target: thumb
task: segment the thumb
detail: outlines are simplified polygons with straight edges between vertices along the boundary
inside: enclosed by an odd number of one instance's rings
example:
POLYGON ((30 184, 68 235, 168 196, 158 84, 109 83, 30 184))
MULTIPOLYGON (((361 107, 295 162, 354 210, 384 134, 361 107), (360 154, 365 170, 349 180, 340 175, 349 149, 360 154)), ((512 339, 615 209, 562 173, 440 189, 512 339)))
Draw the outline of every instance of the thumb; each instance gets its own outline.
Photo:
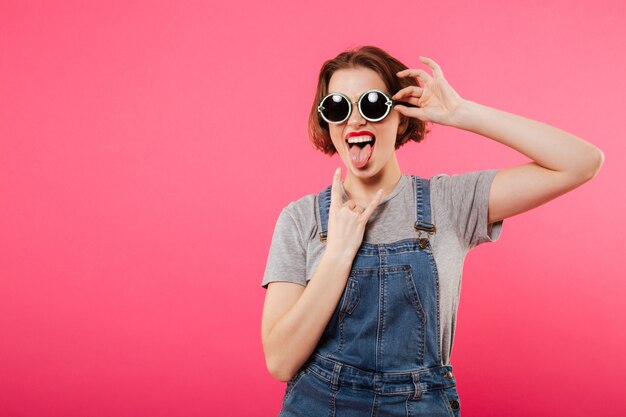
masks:
POLYGON ((409 108, 403 105, 397 105, 393 107, 401 114, 408 117, 418 119, 423 121, 427 121, 425 113, 425 109, 416 107, 414 108, 409 108))

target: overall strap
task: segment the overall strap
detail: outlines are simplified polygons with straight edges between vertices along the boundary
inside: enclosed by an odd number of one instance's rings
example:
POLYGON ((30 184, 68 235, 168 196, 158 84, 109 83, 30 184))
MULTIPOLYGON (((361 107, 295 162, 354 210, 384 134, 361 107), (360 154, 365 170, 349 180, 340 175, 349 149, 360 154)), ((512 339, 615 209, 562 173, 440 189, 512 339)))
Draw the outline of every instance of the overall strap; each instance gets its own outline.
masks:
POLYGON ((318 194, 318 208, 320 223, 319 228, 320 232, 319 235, 320 241, 325 242, 327 235, 327 228, 329 212, 331 195, 331 190, 332 186, 328 186, 327 188, 318 194))
MULTIPOLYGON (((414 186, 416 202, 416 213, 414 227, 420 236, 424 233, 431 235, 435 233, 436 229, 435 225, 431 223, 431 215, 430 192, 429 180, 424 179, 416 176, 411 176, 414 186)), ((327 188, 318 194, 318 208, 320 223, 320 230, 319 237, 322 242, 326 241, 328 218, 330 205, 331 191, 332 186, 328 186, 327 188)))
POLYGON ((436 232, 436 228, 434 224, 431 223, 431 215, 430 192, 429 180, 416 176, 412 176, 414 186, 416 202, 415 204, 416 210, 416 222, 414 223, 414 227, 417 233, 419 233, 420 239, 420 246, 427 244, 427 238, 424 243, 422 240, 422 234, 425 233, 430 236, 436 232))

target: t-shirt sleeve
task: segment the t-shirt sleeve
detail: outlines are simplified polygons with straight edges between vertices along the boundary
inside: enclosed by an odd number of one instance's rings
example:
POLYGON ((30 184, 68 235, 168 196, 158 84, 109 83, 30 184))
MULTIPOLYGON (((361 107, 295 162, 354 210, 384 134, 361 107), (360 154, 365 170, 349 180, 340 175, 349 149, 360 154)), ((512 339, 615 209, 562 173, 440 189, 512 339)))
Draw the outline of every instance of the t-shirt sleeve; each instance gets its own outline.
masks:
POLYGON ((492 182, 498 170, 492 169, 452 175, 450 176, 444 175, 439 178, 442 182, 447 207, 456 232, 463 244, 469 249, 473 248, 483 243, 497 241, 501 233, 503 220, 488 225, 489 194, 492 182))
POLYGON ((291 282, 306 286, 306 251, 303 236, 296 220, 290 210, 290 206, 286 206, 282 211, 277 221, 274 232, 271 244, 263 280, 262 285, 265 289, 270 282, 281 281, 291 282))

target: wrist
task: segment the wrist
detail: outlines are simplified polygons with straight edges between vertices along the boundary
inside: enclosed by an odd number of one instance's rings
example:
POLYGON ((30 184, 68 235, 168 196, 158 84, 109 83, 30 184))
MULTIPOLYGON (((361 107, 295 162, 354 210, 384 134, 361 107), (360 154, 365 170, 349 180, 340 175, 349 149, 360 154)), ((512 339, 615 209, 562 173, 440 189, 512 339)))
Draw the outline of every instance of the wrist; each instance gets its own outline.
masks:
POLYGON ((326 249, 322 256, 321 262, 328 263, 332 265, 336 268, 350 270, 354 259, 354 255, 349 253, 334 251, 326 249))
POLYGON ((466 130, 471 130, 479 116, 480 109, 480 105, 478 103, 468 100, 462 100, 459 106, 455 110, 453 116, 451 120, 450 126, 453 127, 466 130))

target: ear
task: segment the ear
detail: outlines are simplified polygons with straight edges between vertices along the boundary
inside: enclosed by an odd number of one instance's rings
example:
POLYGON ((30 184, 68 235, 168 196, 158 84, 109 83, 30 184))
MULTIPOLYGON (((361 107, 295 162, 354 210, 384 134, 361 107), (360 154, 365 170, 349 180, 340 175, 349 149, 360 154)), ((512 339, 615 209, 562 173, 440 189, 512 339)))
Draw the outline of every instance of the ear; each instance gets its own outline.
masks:
POLYGON ((398 127, 398 136, 401 136, 406 133, 407 130, 409 126, 409 118, 401 115, 400 118, 401 119, 400 123, 398 127))

